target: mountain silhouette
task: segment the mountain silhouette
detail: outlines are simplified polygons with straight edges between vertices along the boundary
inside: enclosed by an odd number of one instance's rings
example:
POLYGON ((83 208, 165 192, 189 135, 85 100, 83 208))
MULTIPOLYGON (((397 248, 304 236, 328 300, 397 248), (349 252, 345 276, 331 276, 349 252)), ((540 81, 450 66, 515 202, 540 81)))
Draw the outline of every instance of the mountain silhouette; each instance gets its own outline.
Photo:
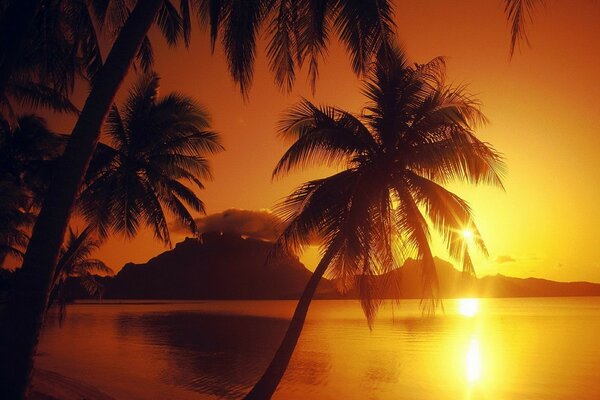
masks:
MULTIPOLYGON (((244 238, 229 234, 207 233, 202 235, 201 240, 188 238, 176 245, 174 249, 165 252, 143 264, 127 263, 115 277, 105 279, 105 298, 138 299, 295 299, 302 291, 311 274, 297 258, 280 252, 273 254, 273 243, 251 238, 244 238)), ((331 282, 325 281, 319 288, 317 293, 321 298, 337 296, 331 282)))
MULTIPOLYGON (((230 234, 206 233, 198 240, 189 238, 177 244, 174 249, 165 252, 143 264, 127 263, 115 277, 100 278, 105 288, 104 298, 117 299, 298 299, 311 274, 296 256, 273 252, 273 243, 251 238, 244 238, 230 234)), ((439 292, 441 298, 466 297, 538 297, 561 296, 600 296, 600 284, 585 282, 561 282, 532 278, 523 279, 500 275, 478 278, 464 274, 447 261, 435 258, 439 281, 439 292)), ((418 261, 409 258, 402 266, 384 275, 375 277, 373 283, 380 286, 379 292, 383 298, 423 298, 422 279, 418 261)), ((315 298, 328 299, 357 298, 357 291, 352 289, 342 295, 335 290, 335 282, 323 278, 315 298)), ((87 296, 74 281, 70 283, 70 290, 75 298, 86 298, 87 296)))

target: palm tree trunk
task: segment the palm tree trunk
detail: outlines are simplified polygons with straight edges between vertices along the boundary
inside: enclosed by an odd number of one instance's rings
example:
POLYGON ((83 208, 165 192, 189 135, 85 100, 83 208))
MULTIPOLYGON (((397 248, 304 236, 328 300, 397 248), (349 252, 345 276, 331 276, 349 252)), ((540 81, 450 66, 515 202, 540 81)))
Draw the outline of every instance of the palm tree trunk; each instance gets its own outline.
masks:
POLYGON ((313 273, 307 284, 297 305, 287 331, 280 345, 271 362, 262 376, 250 392, 246 395, 245 400, 257 400, 270 399, 278 386, 287 368, 301 333, 309 307, 317 287, 332 259, 334 250, 330 247, 313 273))
POLYGON ((26 392, 46 308, 57 259, 76 196, 98 141, 101 127, 108 113, 117 92, 128 71, 142 41, 152 24, 163 0, 145 0, 138 2, 116 40, 103 67, 99 72, 73 131, 55 176, 46 194, 43 206, 37 219, 21 269, 15 278, 14 288, 10 294, 0 330, 0 390, 3 399, 22 399, 26 392))
POLYGON ((6 11, 4 19, 0 23, 0 47, 3 51, 0 55, 0 98, 4 96, 6 87, 14 72, 15 67, 19 62, 25 47, 27 36, 43 3, 41 0, 20 0, 11 2, 6 11))

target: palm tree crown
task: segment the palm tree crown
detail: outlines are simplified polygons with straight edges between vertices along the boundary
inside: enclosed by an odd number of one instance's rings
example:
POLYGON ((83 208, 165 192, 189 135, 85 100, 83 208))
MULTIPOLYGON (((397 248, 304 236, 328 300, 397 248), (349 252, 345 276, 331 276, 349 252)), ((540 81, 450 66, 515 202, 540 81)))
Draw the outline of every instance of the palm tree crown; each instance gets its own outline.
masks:
POLYGON ((26 190, 12 182, 8 181, 0 181, 0 267, 1 269, 7 256, 15 257, 19 259, 23 257, 23 249, 26 248, 29 238, 27 234, 27 230, 35 220, 34 214, 31 211, 31 198, 26 190))
POLYGON ((85 217, 96 226, 104 238, 111 230, 133 236, 142 224, 153 228, 155 237, 167 244, 171 244, 166 214, 170 213, 192 230, 197 230, 194 220, 187 206, 198 212, 205 212, 203 203, 192 190, 181 181, 189 181, 202 190, 202 179, 211 179, 211 171, 205 155, 215 153, 222 150, 218 134, 209 130, 209 120, 207 114, 193 99, 177 93, 173 93, 158 99, 159 79, 156 74, 150 74, 142 77, 134 87, 121 110, 114 106, 107 120, 105 131, 110 143, 100 146, 88 172, 88 180, 78 202, 85 217))
POLYGON ((27 247, 28 237, 27 231, 34 222, 37 209, 40 204, 57 160, 63 149, 64 139, 47 128, 46 123, 43 119, 33 115, 25 115, 17 118, 17 124, 11 127, 8 121, 0 116, 0 268, 8 254, 19 259, 23 255, 21 251, 27 247))
POLYGON ((282 122, 281 134, 294 142, 274 169, 274 177, 310 164, 344 166, 342 171, 326 178, 310 181, 297 188, 278 208, 288 224, 279 242, 285 248, 298 251, 316 236, 322 240, 324 257, 329 260, 327 272, 344 288, 357 284, 366 318, 371 325, 379 302, 371 278, 396 267, 398 257, 416 256, 422 263, 424 283, 424 297, 437 298, 437 279, 430 243, 430 224, 442 235, 451 256, 462 261, 465 271, 472 273, 473 269, 461 232, 467 227, 476 233, 478 247, 485 253, 486 249, 478 233, 468 203, 444 188, 444 184, 453 181, 490 184, 502 187, 501 178, 504 168, 501 156, 489 145, 476 138, 473 128, 486 121, 478 102, 462 86, 456 87, 445 83, 445 64, 441 57, 422 65, 409 66, 402 49, 392 48, 381 51, 363 90, 369 102, 360 117, 334 107, 318 107, 305 100, 293 108, 282 122))
POLYGON ((89 226, 79 233, 70 228, 66 240, 61 249, 59 260, 57 264, 53 286, 49 301, 48 308, 57 302, 60 308, 59 316, 61 321, 64 318, 67 299, 66 287, 67 283, 70 278, 78 278, 81 285, 90 295, 95 295, 99 296, 103 293, 103 288, 96 278, 96 274, 112 275, 113 271, 103 262, 97 259, 91 258, 91 254, 99 248, 101 241, 93 237, 93 227, 89 226))
POLYGON ((8 121, 0 116, 0 181, 10 181, 19 186, 30 193, 37 204, 41 203, 42 195, 49 181, 57 159, 62 153, 66 141, 64 137, 49 130, 44 119, 34 115, 24 115, 17 118, 17 124, 11 127, 8 121))

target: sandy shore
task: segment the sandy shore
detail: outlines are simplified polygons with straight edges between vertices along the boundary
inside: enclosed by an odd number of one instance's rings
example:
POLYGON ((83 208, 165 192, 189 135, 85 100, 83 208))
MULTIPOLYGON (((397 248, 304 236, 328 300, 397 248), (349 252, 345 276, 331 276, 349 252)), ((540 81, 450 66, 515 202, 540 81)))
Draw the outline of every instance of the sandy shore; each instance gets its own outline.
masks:
POLYGON ((75 380, 51 371, 36 369, 34 372, 28 400, 115 400, 114 398, 100 391, 95 387, 83 384, 75 380))

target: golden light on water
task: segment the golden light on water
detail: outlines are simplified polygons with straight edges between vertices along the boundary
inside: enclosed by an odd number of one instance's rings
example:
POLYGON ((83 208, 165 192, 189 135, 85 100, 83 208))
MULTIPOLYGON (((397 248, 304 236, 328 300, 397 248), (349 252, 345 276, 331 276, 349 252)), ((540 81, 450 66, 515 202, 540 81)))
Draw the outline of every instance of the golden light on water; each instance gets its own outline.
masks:
POLYGON ((478 314, 479 310, 479 299, 473 298, 458 299, 458 312, 462 315, 468 317, 472 317, 478 314))
POLYGON ((477 338, 472 338, 467 351, 466 355, 465 366, 465 370, 466 378, 469 383, 474 383, 478 381, 481 377, 481 361, 479 341, 477 338))

